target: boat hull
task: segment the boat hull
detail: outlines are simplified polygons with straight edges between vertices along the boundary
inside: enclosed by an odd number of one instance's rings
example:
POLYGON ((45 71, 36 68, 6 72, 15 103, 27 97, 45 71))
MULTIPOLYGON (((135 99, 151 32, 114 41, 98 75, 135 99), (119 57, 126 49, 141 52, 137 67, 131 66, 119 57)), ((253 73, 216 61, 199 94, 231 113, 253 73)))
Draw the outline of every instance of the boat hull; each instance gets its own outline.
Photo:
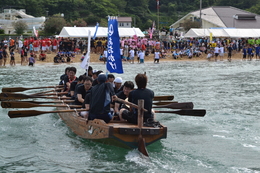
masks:
MULTIPOLYGON (((140 129, 137 125, 119 121, 112 121, 109 123, 105 123, 103 120, 97 119, 91 121, 87 121, 75 112, 71 113, 59 113, 60 117, 64 122, 72 131, 74 133, 80 137, 86 139, 90 139, 94 141, 116 146, 124 148, 138 148, 138 141, 140 134, 141 134, 145 141, 145 145, 147 146, 159 140, 167 137, 167 127, 161 126, 163 127, 143 127, 140 129)), ((61 109, 63 108, 58 108, 61 109)))

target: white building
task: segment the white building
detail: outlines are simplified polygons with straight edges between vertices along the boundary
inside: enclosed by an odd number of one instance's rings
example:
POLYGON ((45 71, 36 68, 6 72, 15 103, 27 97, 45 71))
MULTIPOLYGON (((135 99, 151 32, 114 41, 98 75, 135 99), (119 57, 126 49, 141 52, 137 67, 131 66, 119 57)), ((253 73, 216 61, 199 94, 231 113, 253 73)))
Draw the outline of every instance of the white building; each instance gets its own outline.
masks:
POLYGON ((260 16, 256 14, 230 6, 214 6, 200 10, 194 11, 189 13, 173 24, 169 27, 183 31, 183 25, 184 21, 188 20, 191 21, 196 21, 200 22, 200 16, 201 18, 201 28, 206 28, 204 29, 213 28, 245 28, 243 29, 250 28, 260 28, 260 16))
POLYGON ((27 31, 31 31, 33 30, 33 26, 37 29, 38 29, 44 26, 43 25, 46 19, 45 17, 36 17, 29 15, 28 16, 25 12, 25 9, 15 10, 17 9, 4 9, 4 13, 0 13, 0 28, 4 29, 6 35, 7 34, 14 34, 15 32, 15 31, 12 25, 13 22, 22 21, 23 21, 27 24, 28 28, 27 31))
POLYGON ((118 27, 121 28, 131 28, 132 26, 132 18, 130 17, 118 17, 118 27))

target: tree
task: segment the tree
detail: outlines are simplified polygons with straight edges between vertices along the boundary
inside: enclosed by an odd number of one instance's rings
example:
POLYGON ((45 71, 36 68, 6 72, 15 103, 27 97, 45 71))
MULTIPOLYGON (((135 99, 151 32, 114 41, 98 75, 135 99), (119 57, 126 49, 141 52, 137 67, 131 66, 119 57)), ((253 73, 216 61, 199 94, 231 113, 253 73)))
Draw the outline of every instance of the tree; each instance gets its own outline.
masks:
POLYGON ((86 27, 87 25, 87 23, 81 18, 78 19, 71 22, 72 27, 73 26, 82 27, 86 27))
POLYGON ((23 21, 19 20, 21 21, 13 22, 12 24, 15 30, 15 33, 19 35, 23 34, 24 32, 24 30, 28 29, 28 28, 27 24, 23 21))
POLYGON ((45 23, 44 30, 45 34, 56 34, 60 32, 65 25, 66 27, 66 22, 64 18, 57 14, 58 15, 55 15, 46 20, 45 23))
POLYGON ((4 34, 4 31, 1 27, 0 30, 0 34, 4 34))

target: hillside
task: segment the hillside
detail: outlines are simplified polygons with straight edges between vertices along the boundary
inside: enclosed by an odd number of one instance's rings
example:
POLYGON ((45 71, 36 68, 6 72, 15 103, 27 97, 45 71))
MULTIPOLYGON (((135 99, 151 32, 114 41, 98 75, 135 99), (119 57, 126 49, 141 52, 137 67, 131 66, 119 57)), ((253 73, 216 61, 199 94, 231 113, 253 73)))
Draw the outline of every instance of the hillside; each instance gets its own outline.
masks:
MULTIPOLYGON (((133 20, 133 25, 142 29, 142 30, 147 29, 152 26, 152 22, 157 20, 157 4, 156 0, 11 0, 1 0, 0 9, 12 8, 21 9, 25 9, 28 14, 35 16, 51 16, 62 12, 66 21, 70 22, 81 18, 86 21, 88 26, 94 26, 96 22, 99 22, 101 26, 105 26, 107 23, 107 16, 117 15, 122 16, 132 16, 133 20)), ((177 20, 191 11, 198 10, 200 7, 200 0, 159 0, 160 8, 159 7, 160 24, 160 28, 166 26, 166 27, 173 23, 177 20)), ((211 6, 231 6, 256 13, 260 13, 260 0, 228 0, 230 1, 222 0, 202 0, 202 9, 211 6)))

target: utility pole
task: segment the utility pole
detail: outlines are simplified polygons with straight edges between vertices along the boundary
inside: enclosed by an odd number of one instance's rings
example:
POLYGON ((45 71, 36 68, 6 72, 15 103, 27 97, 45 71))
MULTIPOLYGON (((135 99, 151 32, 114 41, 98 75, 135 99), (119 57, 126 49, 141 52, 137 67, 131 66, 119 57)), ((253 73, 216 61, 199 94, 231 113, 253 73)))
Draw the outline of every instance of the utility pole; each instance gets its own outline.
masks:
POLYGON ((202 11, 202 0, 200 0, 200 28, 202 28, 202 17, 201 19, 202 14, 201 9, 202 11))

